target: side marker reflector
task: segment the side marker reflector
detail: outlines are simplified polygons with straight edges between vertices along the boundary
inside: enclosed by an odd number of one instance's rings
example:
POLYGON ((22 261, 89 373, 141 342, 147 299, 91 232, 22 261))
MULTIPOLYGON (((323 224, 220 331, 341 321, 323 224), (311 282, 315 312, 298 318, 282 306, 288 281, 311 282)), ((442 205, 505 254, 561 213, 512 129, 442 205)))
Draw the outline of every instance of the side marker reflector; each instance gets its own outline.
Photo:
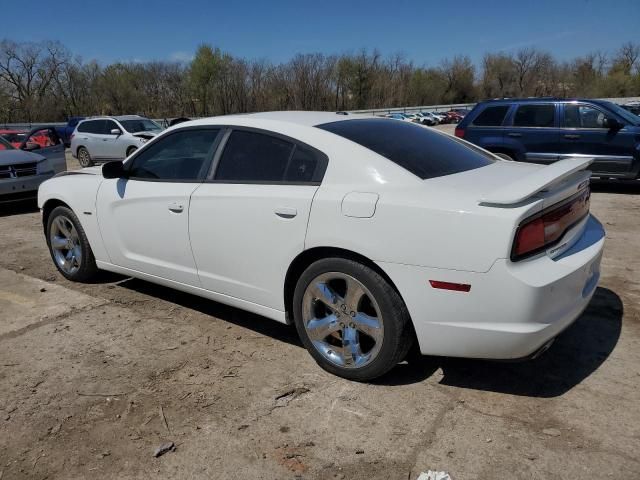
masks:
POLYGON ((434 288, 448 290, 464 292, 469 292, 471 288, 471 284, 464 284, 449 282, 433 280, 429 280, 430 285, 434 288))

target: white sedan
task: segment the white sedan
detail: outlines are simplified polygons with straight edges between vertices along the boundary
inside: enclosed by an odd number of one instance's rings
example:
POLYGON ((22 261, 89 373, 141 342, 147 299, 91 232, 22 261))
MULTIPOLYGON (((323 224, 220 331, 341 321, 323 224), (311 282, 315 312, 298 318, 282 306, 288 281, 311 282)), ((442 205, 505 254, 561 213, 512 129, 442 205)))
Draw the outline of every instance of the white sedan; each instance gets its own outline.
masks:
POLYGON ((589 159, 569 159, 545 166, 503 160, 462 140, 415 124, 365 116, 308 112, 278 112, 217 117, 181 123, 152 140, 125 161, 59 175, 41 185, 38 199, 50 253, 59 272, 72 281, 87 281, 101 269, 143 279, 244 309, 281 322, 294 324, 309 353, 326 370, 349 379, 368 380, 383 374, 402 361, 413 346, 423 354, 498 359, 512 359, 537 355, 581 314, 597 287, 605 233, 601 225, 589 212, 589 159))

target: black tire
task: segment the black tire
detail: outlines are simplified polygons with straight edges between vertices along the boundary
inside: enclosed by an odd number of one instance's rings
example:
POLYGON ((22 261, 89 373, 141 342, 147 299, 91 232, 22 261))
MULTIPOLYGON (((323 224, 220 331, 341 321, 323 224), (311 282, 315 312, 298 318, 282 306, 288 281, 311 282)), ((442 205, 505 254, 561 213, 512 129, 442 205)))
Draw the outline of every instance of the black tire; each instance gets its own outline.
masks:
POLYGON ((85 232, 80 222, 74 212, 66 206, 57 206, 50 214, 47 221, 45 235, 50 254, 55 266, 62 275, 69 280, 77 282, 87 282, 94 278, 98 272, 94 256, 85 232), (70 272, 65 271, 59 264, 56 258, 54 250, 52 246, 52 230, 54 223, 59 217, 70 221, 77 232, 78 244, 81 254, 81 259, 79 263, 79 267, 76 271, 70 272))
POLYGON ((133 146, 131 147, 129 147, 126 152, 126 157, 128 157, 138 149, 137 147, 133 146))
POLYGON ((368 381, 385 374, 405 358, 414 341, 414 335, 409 312, 397 291, 376 271, 359 262, 344 258, 328 258, 316 261, 303 272, 296 285, 293 301, 293 313, 295 326, 304 345, 317 363, 328 372, 347 379, 358 381, 368 381), (370 362, 361 367, 344 367, 330 361, 319 352, 313 344, 305 328, 302 310, 304 294, 312 281, 320 275, 331 272, 338 272, 354 278, 367 288, 379 306, 384 332, 381 346, 377 354, 370 362))
POLYGON ((77 153, 77 157, 80 164, 83 168, 89 167, 94 165, 94 163, 88 151, 85 147, 79 147, 77 153))

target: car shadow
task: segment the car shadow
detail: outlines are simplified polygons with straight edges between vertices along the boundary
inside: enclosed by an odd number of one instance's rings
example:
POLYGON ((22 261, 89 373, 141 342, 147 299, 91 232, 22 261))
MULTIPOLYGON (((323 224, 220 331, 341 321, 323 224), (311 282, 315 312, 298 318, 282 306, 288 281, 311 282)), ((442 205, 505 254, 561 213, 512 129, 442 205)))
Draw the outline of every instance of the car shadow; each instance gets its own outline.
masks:
POLYGON ((14 202, 0 203, 0 217, 5 217, 10 216, 30 213, 34 213, 39 211, 36 197, 31 199, 26 199, 14 202))
POLYGON ((636 195, 640 194, 640 180, 607 180, 591 179, 591 192, 626 194, 636 195))
POLYGON ((536 359, 516 362, 508 362, 438 357, 413 357, 376 381, 376 383, 390 385, 402 385, 422 381, 441 368, 443 375, 440 384, 462 388, 524 396, 550 398, 562 395, 573 388, 598 369, 615 348, 620 335, 623 313, 623 305, 619 296, 611 290, 599 286, 586 310, 573 325, 560 335, 549 349, 536 359))
POLYGON ((201 297, 133 278, 129 278, 118 283, 119 286, 182 306, 236 325, 290 344, 304 348, 294 327, 286 325, 256 314, 201 297))
MULTIPOLYGON (((370 383, 381 385, 397 386, 423 382, 441 368, 443 375, 440 384, 462 388, 533 397, 555 397, 564 394, 597 370, 614 349, 620 336, 624 305, 618 295, 609 289, 599 287, 586 310, 574 324, 559 336, 549 350, 534 360, 508 362, 413 355, 406 361, 396 366, 388 373, 370 383)), ((118 286, 182 306, 304 349, 294 327, 279 323, 256 314, 200 297, 137 279, 130 278, 119 281, 118 286)))

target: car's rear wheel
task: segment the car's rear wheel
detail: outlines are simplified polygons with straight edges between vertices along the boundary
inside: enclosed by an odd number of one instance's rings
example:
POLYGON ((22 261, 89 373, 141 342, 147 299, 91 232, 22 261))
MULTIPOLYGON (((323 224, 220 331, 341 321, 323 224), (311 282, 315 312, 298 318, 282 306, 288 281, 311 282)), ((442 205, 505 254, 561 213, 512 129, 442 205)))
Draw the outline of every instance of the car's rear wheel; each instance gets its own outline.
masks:
POLYGON ((293 304, 296 328, 305 346, 319 365, 327 371, 345 378, 360 381, 370 380, 384 374, 405 358, 413 342, 413 335, 408 311, 398 293, 379 273, 365 265, 345 258, 330 258, 317 261, 308 267, 301 276, 296 286, 293 304))
POLYGON ((85 147, 80 147, 78 150, 77 154, 78 160, 81 166, 84 167, 89 167, 94 165, 94 163, 88 151, 85 147))
POLYGON ((126 155, 127 157, 134 153, 137 149, 138 148, 134 146, 127 148, 126 155))
POLYGON ((74 212, 67 207, 57 206, 50 214, 47 221, 46 232, 47 243, 53 260, 56 267, 64 277, 72 281, 83 282, 87 281, 96 275, 98 271, 93 253, 83 228, 74 212))

